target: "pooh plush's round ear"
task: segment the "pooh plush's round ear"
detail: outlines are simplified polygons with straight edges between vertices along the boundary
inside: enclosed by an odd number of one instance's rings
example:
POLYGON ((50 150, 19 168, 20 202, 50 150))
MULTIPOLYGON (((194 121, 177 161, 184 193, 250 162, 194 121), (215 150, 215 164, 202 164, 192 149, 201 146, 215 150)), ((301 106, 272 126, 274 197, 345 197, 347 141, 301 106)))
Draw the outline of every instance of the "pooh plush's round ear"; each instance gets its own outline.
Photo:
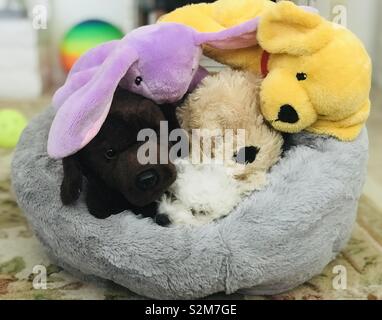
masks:
POLYGON ((312 54, 325 46, 333 38, 333 30, 331 24, 314 12, 306 7, 300 7, 288 1, 283 1, 278 3, 264 13, 259 24, 257 38, 261 47, 270 53, 276 54, 280 54, 284 53, 299 56, 312 54))

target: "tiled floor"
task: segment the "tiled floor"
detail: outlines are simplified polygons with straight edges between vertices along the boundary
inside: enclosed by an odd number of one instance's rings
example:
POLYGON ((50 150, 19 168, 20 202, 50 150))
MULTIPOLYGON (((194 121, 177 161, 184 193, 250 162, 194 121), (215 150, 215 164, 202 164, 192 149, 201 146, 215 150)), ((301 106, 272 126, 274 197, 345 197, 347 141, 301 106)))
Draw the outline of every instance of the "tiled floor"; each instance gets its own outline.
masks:
MULTIPOLYGON (((213 297, 229 299, 376 299, 382 299, 382 147, 382 90, 374 89, 372 95, 373 110, 368 125, 370 140, 370 154, 369 171, 364 193, 360 201, 358 220, 354 230, 352 238, 347 247, 320 275, 291 292, 271 297, 255 297, 243 296, 238 294, 231 296, 218 295, 213 297), (343 290, 334 289, 333 282, 336 276, 333 272, 333 266, 345 266, 347 277, 347 288, 343 290)), ((50 263, 39 244, 28 227, 22 214, 18 208, 10 191, 9 166, 12 152, 0 149, 0 299, 132 299, 137 299, 141 298, 128 291, 117 286, 81 282, 50 263), (36 290, 32 288, 33 270, 34 265, 47 265, 48 281, 48 290, 36 290)), ((33 102, 0 102, 0 108, 17 108, 30 117, 48 105, 50 98, 46 96, 33 102)))

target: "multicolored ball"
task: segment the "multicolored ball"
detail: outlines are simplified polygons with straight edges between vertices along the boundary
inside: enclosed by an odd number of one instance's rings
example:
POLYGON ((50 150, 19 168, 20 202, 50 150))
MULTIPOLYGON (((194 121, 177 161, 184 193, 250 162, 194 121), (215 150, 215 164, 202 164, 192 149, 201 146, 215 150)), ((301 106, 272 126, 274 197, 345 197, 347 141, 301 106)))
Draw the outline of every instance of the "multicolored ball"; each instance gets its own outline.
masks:
POLYGON ((11 109, 0 109, 0 148, 14 148, 17 144, 19 140, 21 134, 27 124, 27 121, 24 115, 18 111, 11 109))
POLYGON ((61 44, 60 49, 61 62, 63 67, 66 72, 69 72, 73 65, 82 54, 102 43, 113 40, 120 39, 124 36, 123 32, 115 26, 107 22, 100 20, 87 20, 73 27, 65 36, 61 44))

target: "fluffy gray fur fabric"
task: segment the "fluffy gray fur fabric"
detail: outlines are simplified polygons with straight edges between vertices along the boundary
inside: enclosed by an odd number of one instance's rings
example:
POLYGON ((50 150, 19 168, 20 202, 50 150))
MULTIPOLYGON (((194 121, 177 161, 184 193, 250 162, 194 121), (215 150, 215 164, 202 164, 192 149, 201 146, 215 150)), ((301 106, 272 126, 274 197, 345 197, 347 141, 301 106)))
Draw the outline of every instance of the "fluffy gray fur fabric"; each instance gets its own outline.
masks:
POLYGON ((368 154, 368 142, 366 129, 353 143, 340 142, 335 139, 315 136, 307 133, 295 135, 294 146, 282 161, 273 168, 270 174, 268 187, 245 200, 226 218, 218 222, 197 228, 185 227, 164 228, 157 225, 149 219, 144 219, 127 212, 102 220, 97 220, 88 213, 83 199, 74 207, 64 207, 60 202, 59 189, 62 177, 62 163, 48 158, 46 151, 47 136, 53 116, 53 110, 49 109, 32 121, 23 134, 16 151, 13 163, 13 182, 20 206, 25 213, 35 232, 55 262, 72 272, 88 276, 110 280, 144 296, 159 299, 178 299, 201 298, 217 292, 232 293, 240 289, 255 294, 274 294, 289 290, 317 275, 341 250, 349 238, 356 217, 357 205, 365 179, 368 154))

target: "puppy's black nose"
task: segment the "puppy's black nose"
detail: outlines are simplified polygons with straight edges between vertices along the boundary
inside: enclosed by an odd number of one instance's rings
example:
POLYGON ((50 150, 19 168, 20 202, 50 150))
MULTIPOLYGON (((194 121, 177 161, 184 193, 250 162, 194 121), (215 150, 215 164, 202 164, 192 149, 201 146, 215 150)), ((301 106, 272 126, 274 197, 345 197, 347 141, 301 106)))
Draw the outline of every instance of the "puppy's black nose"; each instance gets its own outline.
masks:
POLYGON ((299 117, 297 112, 296 111, 291 105, 287 104, 286 104, 282 106, 281 107, 278 116, 278 120, 282 122, 289 123, 294 124, 292 123, 296 123, 299 121, 299 117))
POLYGON ((159 225, 163 227, 169 226, 171 223, 171 222, 167 216, 168 215, 162 214, 157 214, 155 217, 155 222, 159 225))
POLYGON ((157 185, 159 181, 159 177, 158 173, 154 170, 148 170, 139 174, 136 179, 136 186, 143 191, 146 191, 153 188, 157 185))

